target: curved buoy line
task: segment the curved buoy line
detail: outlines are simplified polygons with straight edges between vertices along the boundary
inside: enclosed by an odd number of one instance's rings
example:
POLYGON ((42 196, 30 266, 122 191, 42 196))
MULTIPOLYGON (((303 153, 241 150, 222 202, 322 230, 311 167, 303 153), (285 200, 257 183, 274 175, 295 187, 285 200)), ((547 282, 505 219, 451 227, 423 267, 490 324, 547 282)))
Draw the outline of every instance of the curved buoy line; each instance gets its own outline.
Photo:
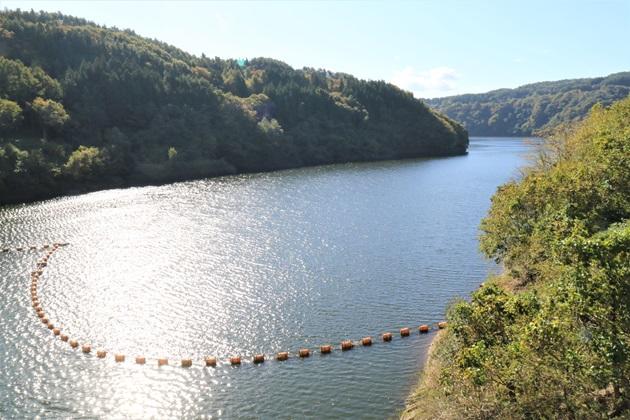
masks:
MULTIPOLYGON (((38 318, 51 332, 63 342, 68 343, 72 349, 80 349, 83 354, 92 354, 92 347, 90 343, 80 343, 75 339, 71 339, 60 327, 53 324, 46 315, 38 297, 38 287, 43 271, 47 267, 50 257, 62 247, 69 243, 55 243, 50 245, 9 248, 9 247, 0 248, 0 252, 4 253, 14 251, 20 252, 28 250, 39 250, 46 251, 45 255, 38 261, 36 267, 31 273, 31 287, 30 287, 32 306, 38 318)), ((370 335, 358 340, 343 340, 338 347, 328 344, 321 345, 318 349, 321 355, 329 354, 336 350, 349 351, 359 344, 364 347, 372 347, 373 339, 370 335)), ((308 348, 300 348, 294 355, 302 359, 308 358, 316 351, 308 348)), ((207 356, 201 361, 205 367, 217 367, 218 359, 213 356, 207 356)), ((290 358, 292 353, 285 351, 277 352, 274 358, 269 360, 286 361, 290 358)), ((241 356, 232 356, 227 359, 225 364, 233 366, 239 366, 243 363, 241 356)), ((265 354, 255 354, 252 359, 251 364, 262 364, 267 360, 265 354)), ((184 358, 174 365, 188 368, 193 366, 193 358, 184 358)), ((393 338, 392 332, 385 332, 380 335, 382 343, 392 342, 393 338)), ((112 353, 115 363, 124 363, 127 355, 120 353, 112 353)), ((144 365, 148 362, 146 356, 138 355, 133 359, 137 365, 144 365)), ((429 333, 433 328, 427 324, 418 326, 418 333, 423 334, 429 333)), ((96 349, 96 358, 105 359, 110 353, 104 349, 96 349)), ((410 327, 404 327, 399 330, 400 338, 410 337, 410 327)), ((169 366, 169 358, 156 358, 157 366, 169 366)), ((444 320, 435 324, 439 330, 448 327, 444 320)))

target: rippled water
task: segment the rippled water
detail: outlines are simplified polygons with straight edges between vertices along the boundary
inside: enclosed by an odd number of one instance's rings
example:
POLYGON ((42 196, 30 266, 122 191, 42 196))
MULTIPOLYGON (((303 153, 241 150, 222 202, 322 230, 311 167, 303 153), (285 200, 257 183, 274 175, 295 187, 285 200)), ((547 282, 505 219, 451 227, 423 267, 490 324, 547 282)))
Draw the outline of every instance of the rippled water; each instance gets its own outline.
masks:
POLYGON ((121 364, 84 355, 54 337, 38 320, 29 304, 29 274, 41 252, 0 253, 0 417, 195 417, 297 418, 312 417, 340 417, 384 418, 397 414, 415 381, 432 334, 421 336, 414 330, 417 325, 441 320, 448 301, 471 292, 492 268, 477 252, 477 227, 497 186, 514 176, 530 146, 521 139, 472 139, 469 155, 459 157, 338 165, 101 192, 0 209, 0 243, 14 246, 62 241, 71 243, 52 256, 40 286, 41 301, 53 322, 78 341, 126 354, 129 361, 121 364), (368 336, 376 338, 375 346, 284 362, 269 361, 261 365, 202 367, 203 357, 241 355, 246 363, 254 353, 272 353, 368 336), (193 368, 159 367, 150 359, 145 367, 132 364, 134 356, 169 357, 174 365, 182 357, 194 358, 193 368), (383 331, 395 331, 404 326, 414 327, 411 337, 383 344, 376 336, 383 331))

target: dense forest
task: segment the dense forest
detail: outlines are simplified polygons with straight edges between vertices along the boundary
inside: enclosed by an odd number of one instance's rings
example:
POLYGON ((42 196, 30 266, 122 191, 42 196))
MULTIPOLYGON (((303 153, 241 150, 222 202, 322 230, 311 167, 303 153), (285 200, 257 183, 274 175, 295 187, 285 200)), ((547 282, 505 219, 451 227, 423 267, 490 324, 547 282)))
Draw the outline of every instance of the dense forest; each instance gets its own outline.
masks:
POLYGON ((6 11, 0 12, 0 204, 42 198, 60 194, 110 187, 163 182, 242 172, 259 171, 340 162, 406 158, 421 156, 463 154, 468 148, 467 132, 458 124, 423 105, 409 93, 381 81, 364 81, 345 74, 307 68, 297 70, 273 59, 230 60, 194 56, 166 44, 138 36, 133 31, 102 27, 78 18, 53 13, 6 11))
POLYGON ((472 296, 472 300, 455 302, 448 311, 448 329, 439 338, 430 361, 432 373, 426 376, 404 417, 431 418, 564 418, 571 419, 630 418, 630 97, 606 108, 597 104, 584 121, 565 134, 548 140, 534 163, 525 170, 521 179, 502 185, 493 197, 490 211, 481 224, 481 248, 486 255, 504 265, 505 272, 486 281, 472 296))
POLYGON ((481 94, 470 94, 426 100, 427 104, 453 119, 463 123, 471 135, 488 136, 525 136, 549 133, 558 127, 580 120, 586 116, 591 107, 598 103, 607 106, 616 101, 624 98, 630 94, 630 72, 610 74, 606 77, 565 80, 550 82, 544 82, 526 85, 513 89, 501 89, 481 94))

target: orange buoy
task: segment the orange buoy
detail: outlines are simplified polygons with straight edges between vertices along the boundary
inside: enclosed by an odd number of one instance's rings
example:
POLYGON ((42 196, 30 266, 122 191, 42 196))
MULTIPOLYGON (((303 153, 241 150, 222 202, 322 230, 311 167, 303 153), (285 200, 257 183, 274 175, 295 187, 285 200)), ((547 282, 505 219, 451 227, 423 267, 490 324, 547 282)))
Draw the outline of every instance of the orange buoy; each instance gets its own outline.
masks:
POLYGON ((353 342, 350 340, 345 340, 341 342, 341 349, 344 351, 351 350, 354 346, 353 342))
POLYGON ((362 338, 361 342, 363 346, 371 346, 372 344, 372 337, 368 337, 370 336, 362 338))
POLYGON ((158 366, 164 366, 168 365, 168 359, 166 358, 159 358, 158 361, 158 366))
POLYGON ((253 359, 253 363, 257 364, 262 363, 266 360, 265 359, 264 354, 256 354, 253 359))
POLYGON ((400 329, 400 333, 401 337, 406 337, 410 335, 410 329, 407 327, 400 329))
POLYGON ((49 320, 46 316, 42 316, 44 317, 41 317, 41 322, 44 324, 48 324, 49 320))
POLYGON ((91 351, 91 345, 89 344, 84 344, 82 347, 82 352, 85 353, 90 353, 91 351))
POLYGON ((143 356, 137 356, 135 359, 135 363, 140 365, 144 365, 146 362, 146 358, 143 356))
POLYGON ((439 329, 443 329, 447 327, 447 322, 445 321, 440 321, 442 322, 438 322, 438 327, 439 329))
POLYGON ((299 350, 299 355, 301 358, 305 358, 310 356, 310 350, 305 348, 303 348, 299 350))
POLYGON ((418 327, 419 332, 422 333, 428 333, 430 329, 429 325, 423 324, 418 327))
POLYGON ((216 367, 217 361, 215 357, 206 357, 205 359, 205 363, 207 367, 216 367))
POLYGON ((385 333, 383 333, 382 336, 383 341, 387 342, 391 341, 393 337, 392 334, 393 333, 387 332, 385 333))
POLYGON ((43 310, 39 310, 36 312, 38 317, 43 319, 45 316, 45 312, 44 314, 43 310))
POLYGON ((60 330, 59 328, 54 328, 52 331, 55 336, 59 336, 61 331, 60 330))
POLYGON ((233 365, 240 365, 241 363, 241 358, 239 356, 235 356, 230 358, 230 363, 233 365))
POLYGON ((60 337, 61 341, 67 342, 69 338, 67 335, 63 334, 61 334, 60 337))
POLYGON ((47 328, 50 330, 54 329, 54 325, 50 322, 47 323, 47 328))
POLYGON ((77 348, 78 346, 79 345, 77 340, 76 340, 73 339, 69 341, 70 346, 73 348, 77 348))
POLYGON ((332 346, 330 345, 323 345, 321 346, 320 347, 320 352, 323 354, 327 354, 331 353, 332 349, 332 346))
POLYGON ((181 362, 181 367, 188 368, 192 366, 192 360, 190 359, 182 359, 181 362))
POLYGON ((276 358, 279 361, 285 361, 287 360, 289 356, 288 352, 278 352, 276 358))
POLYGON ((100 358, 105 358, 107 354, 108 353, 104 350, 98 350, 97 353, 97 357, 100 358))
POLYGON ((125 360, 125 355, 123 354, 115 354, 115 362, 120 363, 124 362, 125 360))

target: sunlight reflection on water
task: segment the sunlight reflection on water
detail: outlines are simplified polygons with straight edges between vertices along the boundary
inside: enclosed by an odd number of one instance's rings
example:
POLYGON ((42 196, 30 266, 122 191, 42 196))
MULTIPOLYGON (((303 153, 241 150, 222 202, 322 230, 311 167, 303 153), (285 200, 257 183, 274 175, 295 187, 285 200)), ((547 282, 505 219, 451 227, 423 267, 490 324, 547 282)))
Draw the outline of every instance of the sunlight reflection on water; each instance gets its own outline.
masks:
POLYGON ((462 157, 340 165, 101 192, 0 209, 1 243, 22 244, 68 241, 70 245, 53 256, 40 284, 41 301, 51 319, 76 339, 128 355, 126 364, 77 354, 42 327, 29 306, 28 276, 37 254, 0 254, 0 286, 4 296, 0 314, 3 327, 0 339, 0 417, 66 416, 127 417, 343 417, 384 418, 401 408, 419 368, 431 336, 417 336, 347 352, 255 366, 248 362, 253 354, 318 346, 418 325, 442 319, 446 305, 454 296, 464 296, 481 282, 491 267, 477 252, 477 227, 497 186, 514 174, 529 146, 517 139, 472 139, 470 154, 462 157), (176 365, 183 356, 195 358, 191 369, 134 365, 134 356, 167 357, 176 365), (210 354, 224 360, 216 369, 201 367, 201 359, 210 354), (224 363, 227 356, 243 355, 245 365, 236 369, 224 363))

